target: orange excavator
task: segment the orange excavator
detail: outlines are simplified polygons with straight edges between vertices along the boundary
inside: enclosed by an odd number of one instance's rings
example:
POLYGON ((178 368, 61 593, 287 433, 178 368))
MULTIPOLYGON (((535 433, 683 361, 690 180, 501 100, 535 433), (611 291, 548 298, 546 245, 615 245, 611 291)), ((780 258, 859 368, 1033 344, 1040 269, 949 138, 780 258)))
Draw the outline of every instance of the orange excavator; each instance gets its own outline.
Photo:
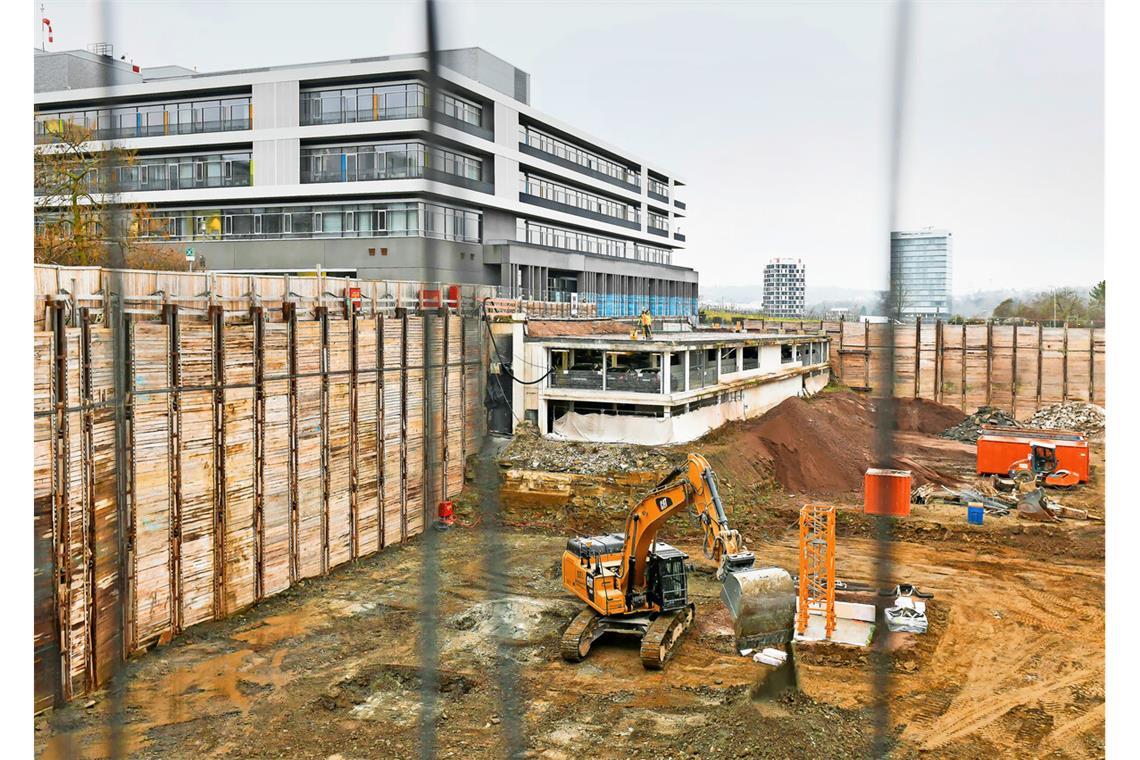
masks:
POLYGON ((792 577, 782 568, 755 568, 755 555, 746 549, 738 532, 729 526, 713 470, 701 455, 689 454, 686 464, 671 471, 628 515, 623 533, 569 539, 562 561, 562 584, 587 605, 565 629, 560 652, 566 661, 579 662, 586 657, 593 643, 605 633, 639 636, 642 665, 650 669, 661 669, 694 619, 695 606, 688 596, 687 554, 656 539, 658 531, 669 518, 685 509, 704 532, 704 555, 718 564, 716 576, 722 584, 721 598, 732 614, 738 650, 792 641, 796 600, 792 577))

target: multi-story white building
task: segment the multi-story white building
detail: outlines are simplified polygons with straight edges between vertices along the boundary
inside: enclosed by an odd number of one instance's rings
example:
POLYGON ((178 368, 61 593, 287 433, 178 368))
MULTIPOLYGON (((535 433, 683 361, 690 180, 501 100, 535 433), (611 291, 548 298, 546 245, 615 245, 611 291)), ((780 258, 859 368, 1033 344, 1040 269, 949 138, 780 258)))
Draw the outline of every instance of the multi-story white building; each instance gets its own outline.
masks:
POLYGON ((763 312, 766 316, 789 318, 803 318, 805 306, 805 294, 806 272, 805 266, 800 259, 774 258, 764 268, 763 312))
POLYGON ((636 314, 645 307, 660 315, 696 314, 698 273, 674 260, 685 241, 677 226, 686 209, 676 192, 685 184, 675 173, 540 112, 529 105, 530 75, 478 48, 441 52, 441 93, 426 92, 427 55, 416 54, 206 73, 175 66, 140 69, 106 55, 88 51, 36 52, 36 141, 51 142, 53 127, 63 122, 77 122, 93 132, 92 150, 105 150, 112 144, 135 153, 133 164, 117 169, 118 202, 146 204, 151 215, 142 233, 159 242, 191 248, 208 269, 278 272, 322 270, 376 279, 432 280, 499 285, 507 295, 553 300, 597 299, 600 315, 636 314), (433 107, 439 149, 428 150, 428 107, 433 107))
POLYGON ((900 302, 897 310, 901 316, 927 319, 948 318, 951 313, 952 253, 951 233, 945 230, 927 228, 919 231, 904 231, 892 232, 891 237, 893 275, 896 279, 900 302))

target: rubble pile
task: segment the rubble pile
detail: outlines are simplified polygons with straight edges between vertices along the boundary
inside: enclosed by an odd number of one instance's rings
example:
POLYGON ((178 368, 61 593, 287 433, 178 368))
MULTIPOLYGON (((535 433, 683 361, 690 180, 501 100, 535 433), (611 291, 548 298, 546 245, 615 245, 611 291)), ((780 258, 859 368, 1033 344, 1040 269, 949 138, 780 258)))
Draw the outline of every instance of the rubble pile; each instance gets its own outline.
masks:
POLYGON ((974 414, 970 415, 958 424, 948 428, 941 433, 941 437, 972 443, 976 443, 980 433, 981 425, 1016 427, 1020 424, 1011 416, 998 408, 987 406, 981 406, 974 414))
POLYGON ((658 471, 665 472, 686 459, 685 449, 668 450, 654 447, 623 444, 562 441, 543 438, 531 422, 523 422, 516 426, 515 436, 499 455, 499 464, 506 468, 552 472, 566 472, 585 475, 603 475, 628 472, 658 471))
POLYGON ((1105 428, 1105 410, 1098 405, 1075 401, 1071 401, 1042 408, 1024 422, 1025 426, 1035 428, 1073 430, 1087 435, 1103 432, 1105 428))

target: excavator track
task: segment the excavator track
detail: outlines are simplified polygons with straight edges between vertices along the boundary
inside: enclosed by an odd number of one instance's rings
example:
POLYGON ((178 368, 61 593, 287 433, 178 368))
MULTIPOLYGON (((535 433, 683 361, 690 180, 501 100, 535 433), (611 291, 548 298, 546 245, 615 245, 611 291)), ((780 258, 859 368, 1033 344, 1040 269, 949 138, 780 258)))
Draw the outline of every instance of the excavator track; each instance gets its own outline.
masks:
POLYGON ((682 609, 661 615, 651 622, 641 642, 640 655, 643 666, 647 669, 656 670, 662 669, 673 653, 680 638, 692 623, 695 615, 695 606, 691 604, 682 609))
POLYGON ((561 654, 564 660, 575 663, 583 661, 587 655, 594 640, 594 632, 600 618, 599 613, 591 608, 586 608, 579 613, 566 628, 561 640, 561 654))

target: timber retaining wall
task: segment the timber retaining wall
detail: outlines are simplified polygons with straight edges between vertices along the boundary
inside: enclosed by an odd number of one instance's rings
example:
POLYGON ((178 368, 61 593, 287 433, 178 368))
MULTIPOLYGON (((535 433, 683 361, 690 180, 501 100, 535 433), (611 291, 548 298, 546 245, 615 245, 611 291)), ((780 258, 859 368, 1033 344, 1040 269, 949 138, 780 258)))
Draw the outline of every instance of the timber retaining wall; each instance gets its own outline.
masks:
MULTIPOLYGON (((417 535, 429 525, 437 503, 462 489, 465 457, 477 450, 485 433, 484 395, 484 326, 471 310, 404 308, 396 298, 416 303, 418 290, 376 282, 370 291, 398 295, 386 303, 367 292, 358 306, 299 277, 266 296, 223 281, 235 292, 223 299, 216 290, 153 293, 102 273, 85 288, 55 290, 50 267, 37 272, 37 310, 34 340, 35 703, 38 710, 102 687, 123 659, 202 621, 221 619, 307 579, 417 535), (117 337, 108 326, 101 303, 112 292, 124 292, 125 329, 117 337), (115 401, 116 364, 127 392, 120 407, 115 401), (123 450, 116 452, 116 416, 123 412, 123 450), (430 413, 436 444, 424 441, 430 413)), ((463 293, 469 307, 480 294, 463 293)))

